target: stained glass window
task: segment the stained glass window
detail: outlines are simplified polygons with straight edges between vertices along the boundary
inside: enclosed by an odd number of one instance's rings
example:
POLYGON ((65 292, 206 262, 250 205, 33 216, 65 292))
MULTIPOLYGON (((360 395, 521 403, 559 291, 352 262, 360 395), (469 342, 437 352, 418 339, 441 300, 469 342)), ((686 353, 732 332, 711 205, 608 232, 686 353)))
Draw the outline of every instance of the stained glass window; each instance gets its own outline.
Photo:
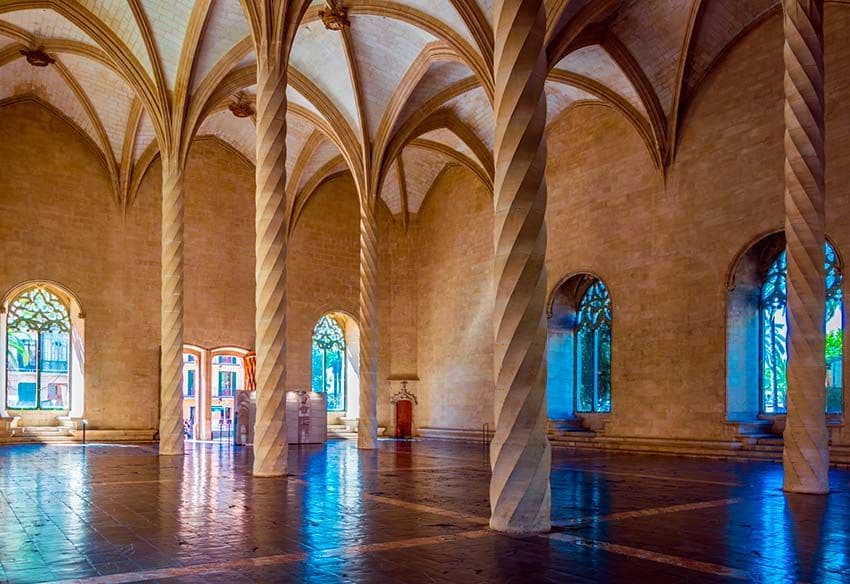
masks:
POLYGON ((319 320, 314 329, 312 345, 312 391, 326 393, 328 411, 345 411, 346 378, 345 373, 345 355, 346 347, 343 329, 338 320, 331 315, 325 315, 319 320))
MULTIPOLYGON (((788 332, 787 311, 787 261, 786 252, 782 251, 770 266, 761 289, 761 328, 762 412, 766 414, 781 414, 787 412, 787 336, 788 332)), ((827 413, 841 413, 843 376, 842 368, 843 356, 843 317, 842 294, 843 277, 836 252, 828 242, 825 246, 825 287, 826 291, 825 320, 826 401, 825 406, 827 413)))
POLYGON ((48 409, 61 410, 69 408, 70 364, 70 337, 71 327, 68 309, 61 299, 45 287, 37 286, 24 290, 9 303, 7 318, 7 407, 11 409, 48 409))
POLYGON ((597 281, 588 288, 578 306, 576 334, 576 410, 580 413, 606 413, 611 411, 611 339, 612 305, 607 288, 601 281, 597 281))

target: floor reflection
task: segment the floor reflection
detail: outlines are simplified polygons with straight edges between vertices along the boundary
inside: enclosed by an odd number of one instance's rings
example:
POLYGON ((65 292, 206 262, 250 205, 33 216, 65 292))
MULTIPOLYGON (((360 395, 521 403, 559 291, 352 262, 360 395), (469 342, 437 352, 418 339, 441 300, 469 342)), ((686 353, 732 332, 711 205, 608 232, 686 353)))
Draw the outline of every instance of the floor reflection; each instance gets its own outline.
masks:
POLYGON ((130 582, 141 578, 172 581, 402 581, 406 582, 581 581, 722 581, 726 580, 850 582, 850 501, 847 471, 832 472, 833 492, 828 497, 787 496, 781 492, 781 464, 739 463, 556 450, 553 454, 552 495, 556 534, 551 537, 506 537, 487 531, 489 464, 481 446, 434 442, 381 442, 378 451, 357 451, 355 442, 339 441, 289 449, 289 476, 263 480, 251 478, 252 450, 220 443, 188 443, 185 456, 159 458, 153 446, 71 446, 23 445, 0 447, 0 581, 35 582, 115 576, 94 582, 130 582))

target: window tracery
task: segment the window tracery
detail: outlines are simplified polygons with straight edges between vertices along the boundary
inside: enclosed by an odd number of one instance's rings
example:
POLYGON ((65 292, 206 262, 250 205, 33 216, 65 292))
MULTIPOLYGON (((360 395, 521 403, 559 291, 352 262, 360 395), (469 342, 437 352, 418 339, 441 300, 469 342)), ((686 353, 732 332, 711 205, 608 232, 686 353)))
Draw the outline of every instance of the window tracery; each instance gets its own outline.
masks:
POLYGON ((323 315, 314 328, 312 344, 312 391, 326 393, 328 411, 345 412, 345 395, 346 391, 345 358, 346 346, 343 328, 339 321, 332 315, 323 315))
POLYGON ((576 411, 580 413, 607 413, 611 411, 611 339, 612 305, 608 289, 602 282, 597 280, 586 291, 578 306, 576 333, 577 337, 576 348, 576 411))
MULTIPOLYGON (((762 412, 766 414, 785 414, 787 406, 787 337, 788 333, 787 310, 787 256, 783 249, 770 266, 762 285, 760 296, 761 318, 761 396, 762 412)), ((825 315, 826 413, 840 413, 842 396, 843 326, 842 289, 843 278, 837 253, 828 242, 825 246, 825 315)))
POLYGON ((49 409, 60 410, 69 408, 70 368, 70 337, 71 325, 68 307, 60 298, 46 287, 38 285, 24 290, 9 303, 7 318, 6 404, 9 409, 49 409))

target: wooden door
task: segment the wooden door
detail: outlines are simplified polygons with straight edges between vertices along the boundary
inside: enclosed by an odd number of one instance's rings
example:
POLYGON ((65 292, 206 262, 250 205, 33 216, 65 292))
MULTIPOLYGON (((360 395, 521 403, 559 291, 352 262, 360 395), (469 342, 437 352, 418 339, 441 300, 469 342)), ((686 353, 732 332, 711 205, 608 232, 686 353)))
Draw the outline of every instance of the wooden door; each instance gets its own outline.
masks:
POLYGON ((413 415, 412 404, 411 400, 400 400, 395 403, 396 411, 396 437, 401 438, 408 438, 413 436, 412 429, 413 425, 412 420, 413 415))

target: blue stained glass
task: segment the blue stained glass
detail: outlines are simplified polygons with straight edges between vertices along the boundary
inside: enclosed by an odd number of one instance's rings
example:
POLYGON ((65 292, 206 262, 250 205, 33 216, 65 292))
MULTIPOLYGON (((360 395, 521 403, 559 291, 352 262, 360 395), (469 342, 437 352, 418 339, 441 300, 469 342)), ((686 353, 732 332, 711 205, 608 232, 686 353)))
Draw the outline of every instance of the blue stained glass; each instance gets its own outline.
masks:
POLYGON ((606 286, 600 281, 596 281, 588 288, 579 304, 577 316, 575 369, 576 373, 576 410, 580 413, 606 413, 611 411, 611 341, 612 303, 606 286))
POLYGON ((312 391, 326 393, 328 411, 345 412, 346 377, 345 372, 345 357, 346 347, 343 329, 338 320, 330 315, 324 315, 314 328, 311 359, 312 365, 312 391))
MULTIPOLYGON (((787 255, 783 250, 770 266, 761 289, 761 326, 762 412, 768 414, 781 414, 787 412, 787 336, 788 332, 787 313, 787 255)), ((825 246, 825 314, 826 406, 827 413, 841 413, 843 344, 843 323, 842 290, 843 279, 837 253, 828 242, 825 246)))

